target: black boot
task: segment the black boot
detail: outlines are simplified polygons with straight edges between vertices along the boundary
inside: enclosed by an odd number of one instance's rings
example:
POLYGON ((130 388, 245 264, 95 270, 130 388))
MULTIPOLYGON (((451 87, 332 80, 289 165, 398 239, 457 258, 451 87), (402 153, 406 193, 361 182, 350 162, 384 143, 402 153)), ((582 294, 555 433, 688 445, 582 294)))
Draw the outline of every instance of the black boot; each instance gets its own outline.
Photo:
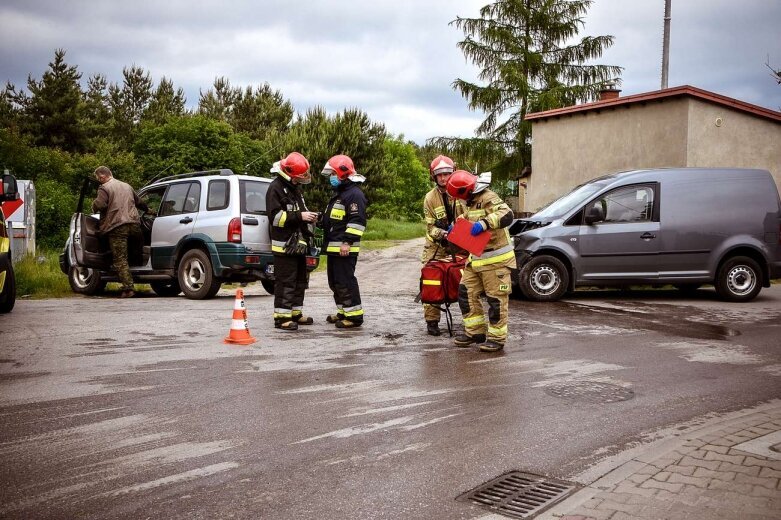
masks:
POLYGON ((454 340, 455 346, 460 347, 467 347, 473 344, 485 343, 486 338, 485 334, 477 334, 473 336, 468 335, 465 333, 457 336, 454 340))
POLYGON ((504 345, 493 340, 489 340, 484 343, 480 344, 478 347, 480 351, 485 352, 496 352, 502 350, 504 347, 504 345))
POLYGON ((274 327, 280 329, 290 331, 294 331, 298 329, 298 323, 290 319, 279 319, 275 320, 274 327))
POLYGON ((438 321, 427 321, 427 332, 429 335, 436 336, 440 336, 441 334, 438 321))

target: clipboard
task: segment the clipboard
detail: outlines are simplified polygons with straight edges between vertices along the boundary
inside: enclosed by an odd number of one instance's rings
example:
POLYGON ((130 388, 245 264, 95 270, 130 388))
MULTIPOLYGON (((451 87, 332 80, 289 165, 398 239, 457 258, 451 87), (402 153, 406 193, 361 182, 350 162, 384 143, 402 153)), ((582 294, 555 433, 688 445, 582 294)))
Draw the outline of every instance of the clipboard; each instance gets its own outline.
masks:
POLYGON ((458 218, 455 222, 453 228, 447 237, 448 241, 476 256, 480 256, 484 250, 491 237, 491 233, 487 230, 475 236, 470 233, 474 223, 464 218, 458 218))

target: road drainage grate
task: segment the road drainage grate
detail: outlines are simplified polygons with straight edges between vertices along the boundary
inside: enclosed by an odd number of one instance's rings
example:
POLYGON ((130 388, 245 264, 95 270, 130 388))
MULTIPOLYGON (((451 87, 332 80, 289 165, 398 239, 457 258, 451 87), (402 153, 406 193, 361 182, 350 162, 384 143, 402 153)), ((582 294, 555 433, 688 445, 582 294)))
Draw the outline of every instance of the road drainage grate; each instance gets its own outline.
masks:
POLYGON ((535 516, 550 506, 566 497, 577 488, 574 484, 528 473, 513 471, 496 478, 458 497, 458 501, 468 501, 509 517, 526 519, 535 516))
POLYGON ((612 384, 593 381, 570 381, 562 383, 551 385, 544 390, 549 395, 567 400, 594 403, 611 403, 625 401, 632 399, 635 395, 632 389, 612 384))

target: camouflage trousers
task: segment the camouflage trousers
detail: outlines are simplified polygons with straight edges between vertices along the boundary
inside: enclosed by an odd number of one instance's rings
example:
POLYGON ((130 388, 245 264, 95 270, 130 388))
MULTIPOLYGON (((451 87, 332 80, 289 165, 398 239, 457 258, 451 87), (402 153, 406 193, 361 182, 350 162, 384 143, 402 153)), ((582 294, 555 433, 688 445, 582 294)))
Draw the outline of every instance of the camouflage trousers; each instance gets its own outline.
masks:
POLYGON ((116 227, 108 232, 108 238, 113 260, 113 267, 121 281, 123 291, 129 290, 133 290, 133 279, 129 269, 128 258, 128 241, 131 236, 141 236, 141 229, 139 224, 127 223, 116 227))

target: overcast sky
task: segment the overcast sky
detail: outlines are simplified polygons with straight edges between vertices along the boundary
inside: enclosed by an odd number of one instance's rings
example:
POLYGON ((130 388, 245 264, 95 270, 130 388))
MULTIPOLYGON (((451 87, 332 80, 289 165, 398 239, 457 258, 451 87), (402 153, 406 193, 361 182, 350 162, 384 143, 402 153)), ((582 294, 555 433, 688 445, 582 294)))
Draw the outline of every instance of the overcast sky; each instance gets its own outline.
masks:
MULTIPOLYGON (((455 45, 464 35, 449 24, 456 16, 473 17, 488 0, 169 0, 163 1, 3 0, 0 6, 0 79, 25 88, 28 74, 40 79, 58 47, 67 50, 66 61, 83 72, 83 82, 94 73, 103 73, 111 81, 121 81, 122 66, 137 65, 150 72, 156 83, 163 75, 185 90, 188 107, 197 106, 199 90, 208 90, 217 76, 226 76, 234 86, 256 85, 268 82, 292 102, 299 113, 319 103, 332 114, 346 107, 360 107, 375 121, 384 122, 389 131, 421 143, 428 137, 440 135, 471 136, 482 118, 480 113, 470 112, 461 96, 450 87, 454 78, 474 79, 476 73, 455 45)), ((781 85, 777 85, 765 63, 781 70, 781 0, 672 0, 670 87, 687 84, 776 110, 781 106, 781 85)), ((598 62, 624 67, 622 96, 660 89, 664 0, 594 0, 580 36, 612 34, 616 42, 598 62)))

